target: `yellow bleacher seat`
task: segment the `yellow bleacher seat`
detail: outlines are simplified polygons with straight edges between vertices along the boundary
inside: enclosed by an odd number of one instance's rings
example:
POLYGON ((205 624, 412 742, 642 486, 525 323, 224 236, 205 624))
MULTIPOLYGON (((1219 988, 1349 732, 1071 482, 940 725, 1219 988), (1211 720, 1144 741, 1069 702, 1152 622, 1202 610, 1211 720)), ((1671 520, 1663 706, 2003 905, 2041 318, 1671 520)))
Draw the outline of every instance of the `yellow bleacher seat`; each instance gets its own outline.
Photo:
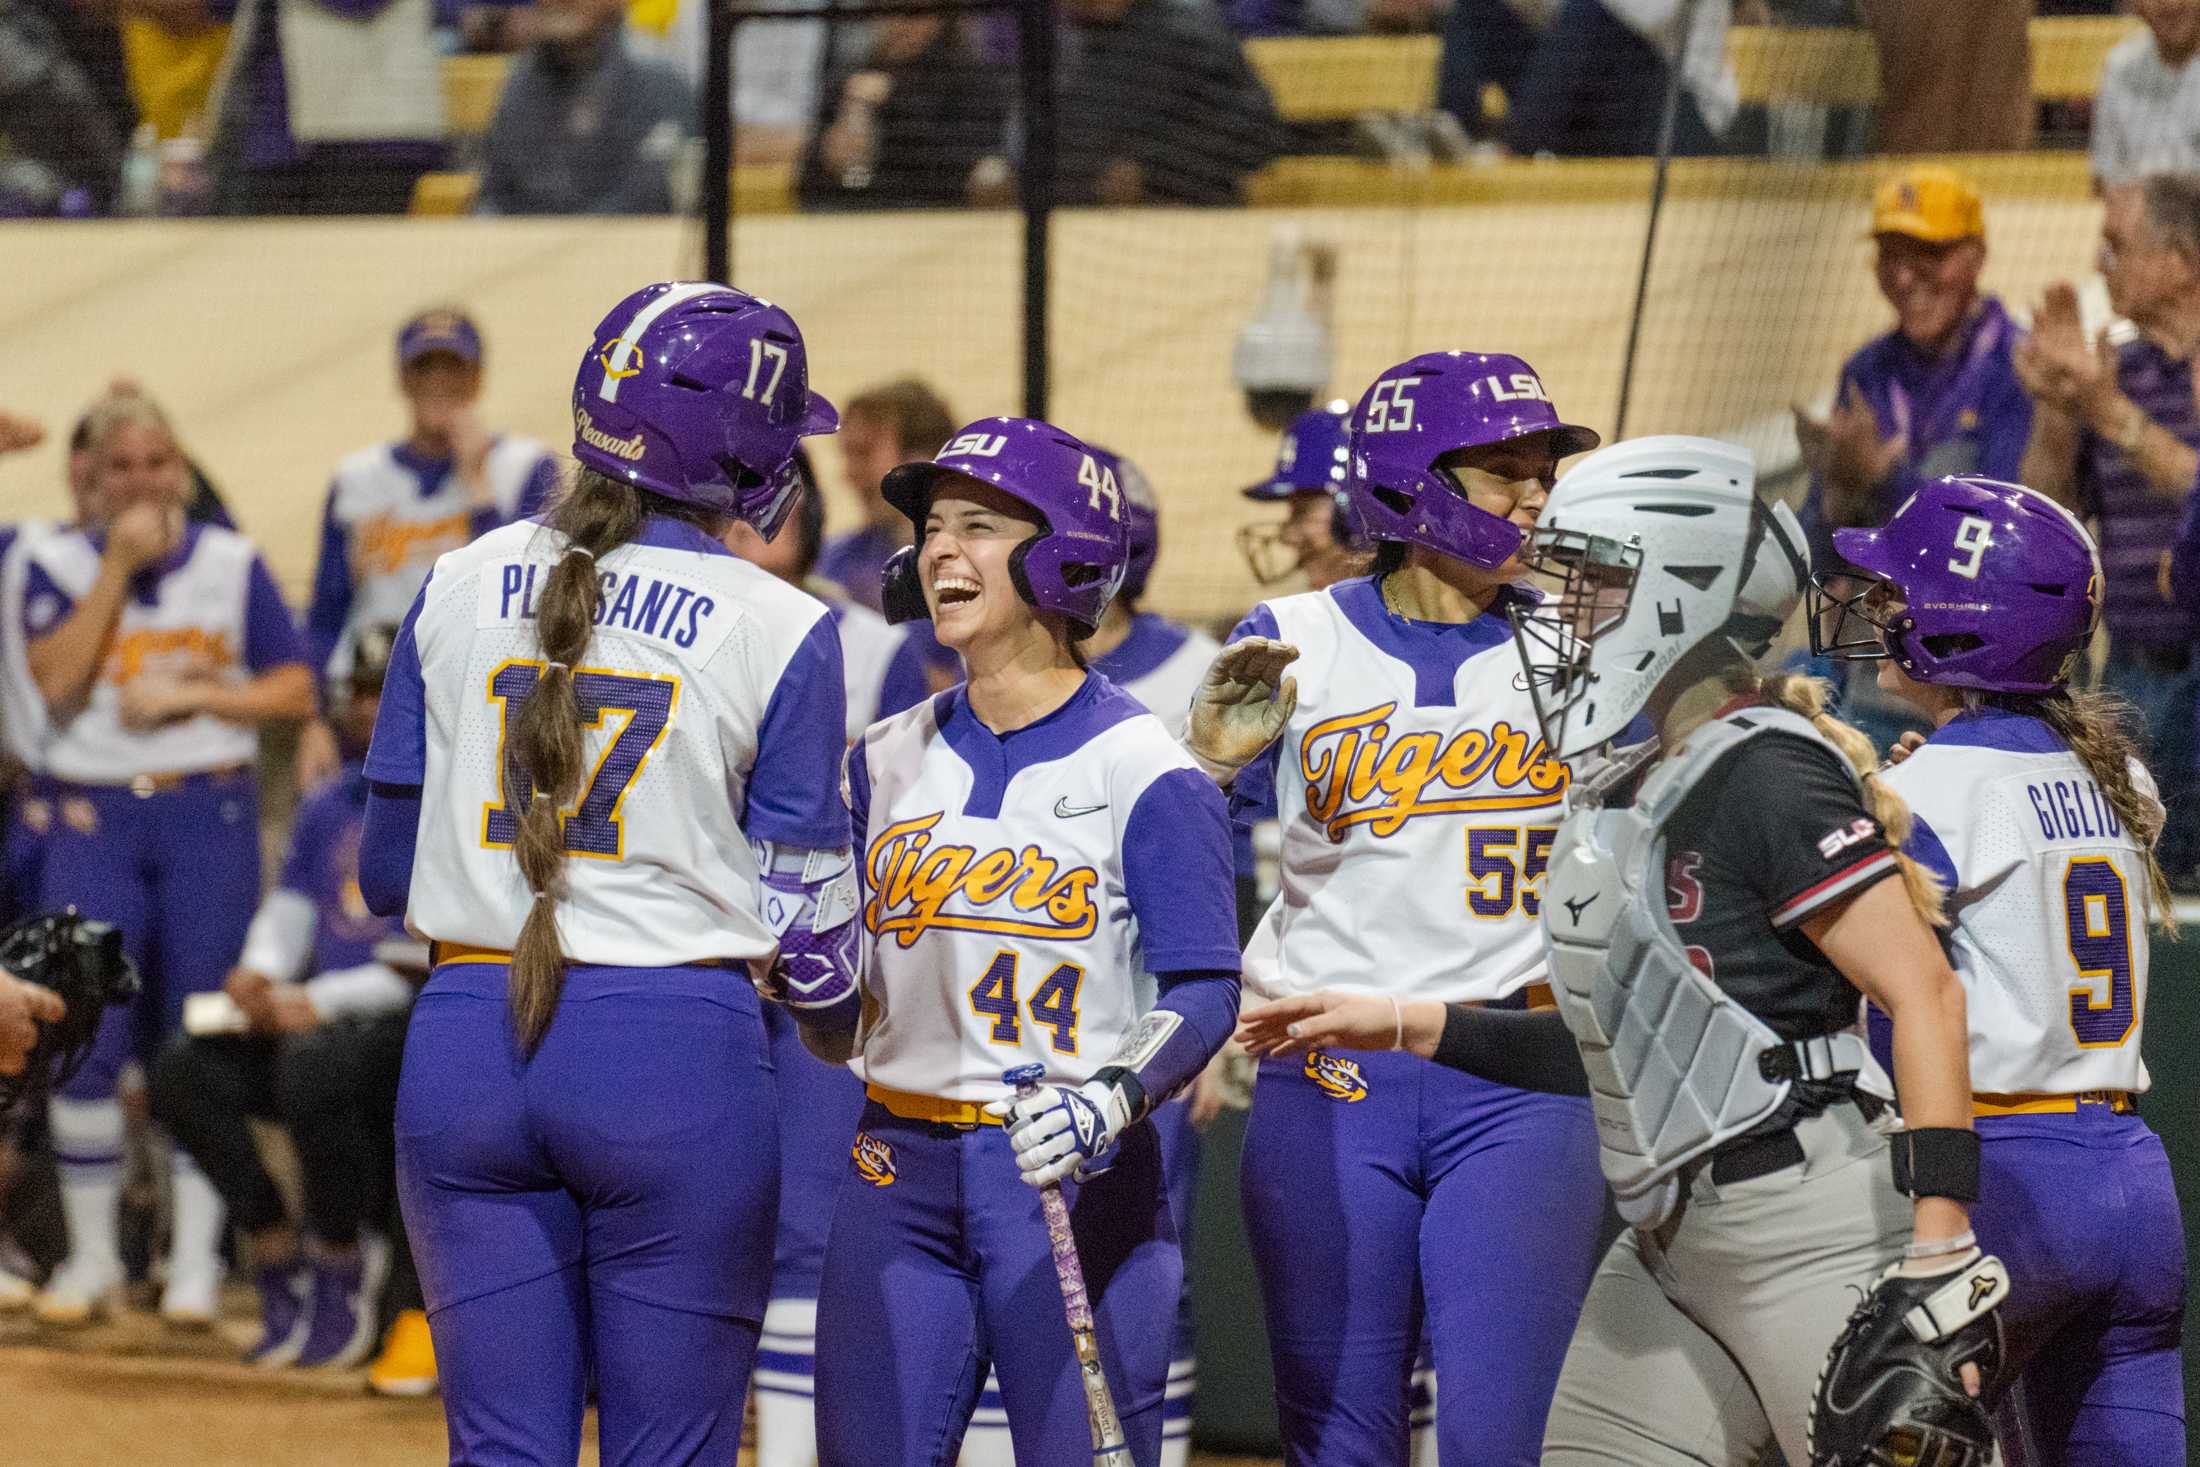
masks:
POLYGON ((1281 115, 1292 121, 1347 120, 1369 110, 1420 112, 1433 107, 1440 38, 1430 35, 1297 38, 1256 38, 1246 42, 1246 55, 1266 83, 1281 115))
MULTIPOLYGON (((1247 56, 1267 84, 1281 114, 1288 120, 1306 122, 1350 119, 1365 111, 1417 112, 1433 107, 1441 45, 1439 37, 1421 35, 1253 39, 1246 43, 1247 56)), ((1809 101, 1831 106, 1869 106, 1878 96, 1878 62, 1869 32, 1855 28, 1743 26, 1730 29, 1727 46, 1743 103, 1759 105, 1775 101, 1809 101)), ((2108 52, 2139 24, 2129 17, 2047 17, 2029 23, 2034 96, 2042 101, 2091 98, 2108 52)))
POLYGON ((479 190, 479 176, 473 173, 432 172, 421 175, 416 181, 408 211, 415 216, 438 217, 462 216, 470 213, 479 190))
POLYGON ((498 54, 448 56, 442 63, 442 77, 448 128, 455 136, 485 133, 492 119, 507 76, 510 57, 498 54))

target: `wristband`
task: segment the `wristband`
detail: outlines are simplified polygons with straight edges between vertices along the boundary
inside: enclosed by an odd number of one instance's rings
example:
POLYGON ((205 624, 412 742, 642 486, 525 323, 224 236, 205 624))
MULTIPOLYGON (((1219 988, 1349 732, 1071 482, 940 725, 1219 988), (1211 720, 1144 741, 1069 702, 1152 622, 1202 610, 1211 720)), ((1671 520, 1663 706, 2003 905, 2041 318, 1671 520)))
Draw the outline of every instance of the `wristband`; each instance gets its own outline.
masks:
POLYGON ((1896 1132, 1891 1139, 1891 1157, 1895 1189, 1909 1197, 1942 1197, 1969 1205, 1979 1196, 1980 1144, 1975 1132, 1967 1128, 1925 1128, 1896 1132))
POLYGON ((1963 1234, 1948 1238, 1918 1242, 1914 1241, 1906 1246, 1904 1252, 1904 1261, 1916 1261, 1960 1254, 1968 1254, 1977 1247, 1975 1231, 1966 1230, 1963 1234))

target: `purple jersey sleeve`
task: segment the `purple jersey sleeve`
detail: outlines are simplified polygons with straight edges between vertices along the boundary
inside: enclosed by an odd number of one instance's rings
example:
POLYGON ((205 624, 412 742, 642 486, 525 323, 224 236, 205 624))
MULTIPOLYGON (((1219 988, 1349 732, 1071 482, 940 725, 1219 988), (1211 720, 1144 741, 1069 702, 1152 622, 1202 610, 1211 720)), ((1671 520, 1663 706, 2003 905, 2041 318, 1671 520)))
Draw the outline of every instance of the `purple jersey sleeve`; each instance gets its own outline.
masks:
POLYGON ((336 487, 332 484, 325 504, 320 549, 315 572, 313 592, 306 619, 309 652, 317 675, 325 671, 346 626, 354 596, 347 529, 335 515, 336 487))
POLYGON ((424 680, 416 643, 416 625, 428 586, 425 582, 407 613, 393 645, 364 772, 374 785, 418 790, 425 780, 425 701, 424 680))
MULTIPOLYGON (((1238 773, 1229 790, 1228 809, 1233 820, 1248 827, 1262 820, 1277 818, 1276 775, 1283 741, 1280 737, 1238 773)), ((1280 630, 1269 607, 1264 603, 1255 607, 1238 625, 1226 640, 1225 645, 1253 636, 1280 640, 1280 630)))
POLYGON ((740 824, 749 837, 813 849, 837 849, 850 845, 848 810, 839 797, 838 762, 846 745, 846 702, 841 649, 834 618, 822 611, 780 675, 759 729, 757 759, 747 778, 748 803, 740 824))
POLYGON ((423 800, 417 785, 403 788, 370 785, 364 818, 358 872, 361 894, 371 912, 379 916, 398 916, 406 909, 423 800))
POLYGON ((263 558, 253 556, 247 595, 244 655, 246 666, 257 675, 279 666, 306 662, 306 644, 263 558))
POLYGON ((889 661, 880 688, 877 717, 884 719, 914 706, 931 694, 926 672, 924 649, 915 638, 903 636, 889 661))
POLYGON ((35 639, 50 633, 64 621, 74 609, 75 601, 43 568, 33 560, 26 568, 23 615, 26 637, 35 639))
POLYGON ((1235 921, 1235 890, 1229 819, 1225 801, 1211 780, 1195 769, 1176 769, 1163 774, 1144 789, 1124 826, 1122 858, 1127 895, 1138 924, 1140 945, 1147 968, 1156 973, 1185 970, 1238 970, 1239 952, 1235 921))

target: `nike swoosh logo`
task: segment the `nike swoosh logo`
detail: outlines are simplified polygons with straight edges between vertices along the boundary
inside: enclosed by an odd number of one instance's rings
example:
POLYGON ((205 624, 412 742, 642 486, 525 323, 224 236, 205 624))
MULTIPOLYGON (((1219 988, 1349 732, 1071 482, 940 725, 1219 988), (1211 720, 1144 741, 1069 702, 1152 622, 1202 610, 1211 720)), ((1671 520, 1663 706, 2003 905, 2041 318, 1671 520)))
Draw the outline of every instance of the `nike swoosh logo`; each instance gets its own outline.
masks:
POLYGON ((1058 798, 1053 810, 1054 816, 1059 819, 1067 819, 1074 818, 1106 809, 1106 804, 1072 807, 1067 802, 1066 797, 1058 798))

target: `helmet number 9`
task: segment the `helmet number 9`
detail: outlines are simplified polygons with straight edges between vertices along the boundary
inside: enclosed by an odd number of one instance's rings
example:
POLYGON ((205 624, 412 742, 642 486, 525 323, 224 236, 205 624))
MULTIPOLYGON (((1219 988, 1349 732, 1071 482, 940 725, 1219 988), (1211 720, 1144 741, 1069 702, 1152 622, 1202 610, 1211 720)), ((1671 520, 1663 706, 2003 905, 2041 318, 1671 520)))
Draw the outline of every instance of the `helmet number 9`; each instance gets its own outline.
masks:
POLYGON ((771 407, 788 359, 788 352, 783 345, 758 338, 750 338, 750 364, 741 395, 744 399, 759 401, 767 408, 771 407), (758 391, 758 378, 767 359, 771 363, 769 378, 758 391))
POLYGON ((1369 432, 1406 431, 1414 426, 1414 399, 1407 395, 1406 389, 1417 386, 1422 379, 1416 375, 1377 382, 1370 392, 1364 429, 1369 432))
POLYGON ((1984 551, 1992 545, 1990 520, 1976 516, 1964 516, 1959 522, 1954 541, 1954 548, 1959 554, 1948 562, 1948 569, 1955 574, 1971 579, 1977 579, 1984 551))
POLYGON ((1078 473, 1079 485, 1089 488, 1088 508, 1100 509, 1102 497, 1106 498, 1108 512, 1112 520, 1120 520, 1120 488, 1112 470, 1099 463, 1091 455, 1084 455, 1078 473))

